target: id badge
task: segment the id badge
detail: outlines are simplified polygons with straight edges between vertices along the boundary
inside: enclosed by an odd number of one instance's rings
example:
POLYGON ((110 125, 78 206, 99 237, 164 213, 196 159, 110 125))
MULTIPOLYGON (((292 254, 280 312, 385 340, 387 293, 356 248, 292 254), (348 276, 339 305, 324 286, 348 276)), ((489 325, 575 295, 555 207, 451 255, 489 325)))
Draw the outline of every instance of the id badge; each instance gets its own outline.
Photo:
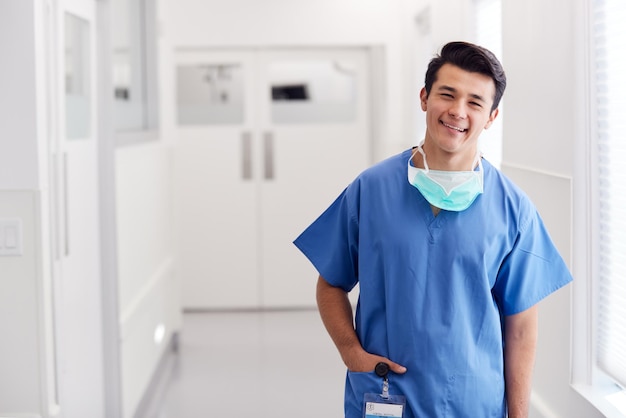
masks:
POLYGON ((364 396, 364 418, 390 417, 393 418, 403 418, 406 401, 405 397, 400 395, 389 395, 385 398, 380 394, 366 393, 364 396))
POLYGON ((386 417, 395 418, 403 418, 406 401, 406 397, 399 395, 393 395, 389 394, 389 384, 388 377, 389 367, 385 362, 381 362, 376 365, 375 370, 376 375, 382 378, 382 394, 366 393, 364 396, 364 401, 363 414, 364 418, 386 417))

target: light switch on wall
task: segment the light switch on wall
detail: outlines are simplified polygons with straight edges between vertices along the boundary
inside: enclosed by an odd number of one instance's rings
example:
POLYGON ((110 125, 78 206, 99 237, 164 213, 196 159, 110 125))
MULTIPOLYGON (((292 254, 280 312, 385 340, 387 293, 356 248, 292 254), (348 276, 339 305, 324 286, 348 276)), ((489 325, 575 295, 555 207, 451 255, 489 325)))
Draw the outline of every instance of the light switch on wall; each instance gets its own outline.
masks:
POLYGON ((23 255, 23 246, 22 223, 21 219, 15 218, 14 219, 0 218, 0 256, 19 256, 23 255))

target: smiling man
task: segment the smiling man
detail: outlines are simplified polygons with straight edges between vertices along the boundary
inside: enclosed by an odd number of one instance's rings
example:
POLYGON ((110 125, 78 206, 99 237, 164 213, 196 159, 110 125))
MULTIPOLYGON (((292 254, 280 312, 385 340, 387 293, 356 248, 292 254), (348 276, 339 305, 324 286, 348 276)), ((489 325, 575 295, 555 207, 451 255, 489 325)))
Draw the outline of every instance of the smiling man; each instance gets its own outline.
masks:
POLYGON ((527 417, 537 332, 537 302, 573 280, 551 240, 538 213, 525 194, 481 156, 477 141, 498 115, 498 106, 506 85, 505 74, 498 60, 489 50, 464 42, 451 42, 430 62, 420 97, 428 128, 421 143, 362 172, 321 216, 293 242, 318 269, 317 300, 322 319, 346 366, 345 417, 352 418, 380 416, 413 417, 527 417), (354 320, 347 294, 359 283, 359 302, 354 320))

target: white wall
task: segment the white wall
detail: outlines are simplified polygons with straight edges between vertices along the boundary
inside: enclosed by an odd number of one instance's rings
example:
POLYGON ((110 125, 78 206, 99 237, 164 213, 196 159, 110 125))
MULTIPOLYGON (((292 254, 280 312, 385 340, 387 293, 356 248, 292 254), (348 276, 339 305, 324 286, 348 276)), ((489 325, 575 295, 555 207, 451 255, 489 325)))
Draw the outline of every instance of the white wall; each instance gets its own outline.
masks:
MULTIPOLYGON (((580 1, 562 0, 547 2, 539 0, 528 0, 523 2, 503 1, 503 52, 508 81, 504 122, 503 171, 526 190, 537 206, 559 250, 571 268, 573 241, 573 196, 578 185, 574 183, 574 144, 579 143, 576 118, 579 113, 578 89, 582 88, 577 76, 579 54, 584 46, 579 43, 577 34, 584 30, 576 11, 580 1)), ((533 387, 533 417, 578 417, 592 418, 603 416, 570 387, 571 341, 571 290, 571 285, 540 302, 540 320, 539 339, 533 387)))
POLYGON ((2 332, 2 344, 0 344, 0 416, 22 413, 38 414, 43 412, 41 408, 45 397, 45 386, 46 372, 43 367, 44 345, 42 339, 44 326, 42 312, 40 279, 39 239, 41 232, 37 221, 38 215, 37 193, 31 190, 25 191, 11 191, 1 190, 0 195, 0 218, 21 218, 23 227, 23 256, 0 257, 0 332, 2 332))
MULTIPOLYGON (((141 403, 173 336, 181 328, 181 314, 176 252, 173 233, 172 152, 172 126, 174 113, 171 109, 171 94, 168 89, 171 72, 168 67, 170 54, 168 31, 161 31, 157 39, 159 100, 159 125, 152 141, 118 147, 115 153, 115 191, 117 231, 118 289, 122 399, 122 413, 124 417, 133 417, 141 403), (163 332, 161 340, 154 340, 159 332, 163 332)), ((155 1, 156 15, 162 22, 167 13, 167 4, 161 1, 155 1)), ((115 31, 115 24, 110 30, 115 31)))
POLYGON ((39 270, 41 263, 40 244, 41 234, 39 218, 39 204, 37 154, 36 109, 35 36, 34 21, 35 9, 32 1, 0 2, 0 56, 6 57, 0 67, 0 84, 2 93, 0 97, 0 147, 0 218, 19 218, 23 222, 23 256, 0 257, 0 330, 2 337, 0 348, 0 415, 15 413, 41 414, 45 395, 45 381, 44 354, 42 337, 44 328, 42 309, 41 275, 39 270))
POLYGON ((35 46, 34 1, 2 1, 0 5, 0 56, 4 57, 0 70, 0 80, 2 87, 0 98, 0 149, 4 151, 0 153, 0 189, 32 189, 38 186, 38 172, 36 122, 35 46))
POLYGON ((180 327, 180 310, 172 229, 172 208, 171 179, 172 175, 171 150, 158 142, 120 148, 116 154, 118 245, 119 306, 123 401, 124 416, 130 417, 135 411, 149 383, 173 333, 180 327), (161 326, 164 333, 162 340, 155 340, 155 333, 161 326))

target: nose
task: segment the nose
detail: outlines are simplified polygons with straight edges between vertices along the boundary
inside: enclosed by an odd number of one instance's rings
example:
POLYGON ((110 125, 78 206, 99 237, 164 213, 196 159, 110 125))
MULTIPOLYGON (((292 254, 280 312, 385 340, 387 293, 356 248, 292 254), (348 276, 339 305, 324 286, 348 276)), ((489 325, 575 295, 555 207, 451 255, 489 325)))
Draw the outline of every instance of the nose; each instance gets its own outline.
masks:
POLYGON ((460 119, 464 119, 465 118, 467 114, 466 109, 464 103, 459 101, 455 101, 451 106, 448 111, 449 115, 454 118, 460 119))

